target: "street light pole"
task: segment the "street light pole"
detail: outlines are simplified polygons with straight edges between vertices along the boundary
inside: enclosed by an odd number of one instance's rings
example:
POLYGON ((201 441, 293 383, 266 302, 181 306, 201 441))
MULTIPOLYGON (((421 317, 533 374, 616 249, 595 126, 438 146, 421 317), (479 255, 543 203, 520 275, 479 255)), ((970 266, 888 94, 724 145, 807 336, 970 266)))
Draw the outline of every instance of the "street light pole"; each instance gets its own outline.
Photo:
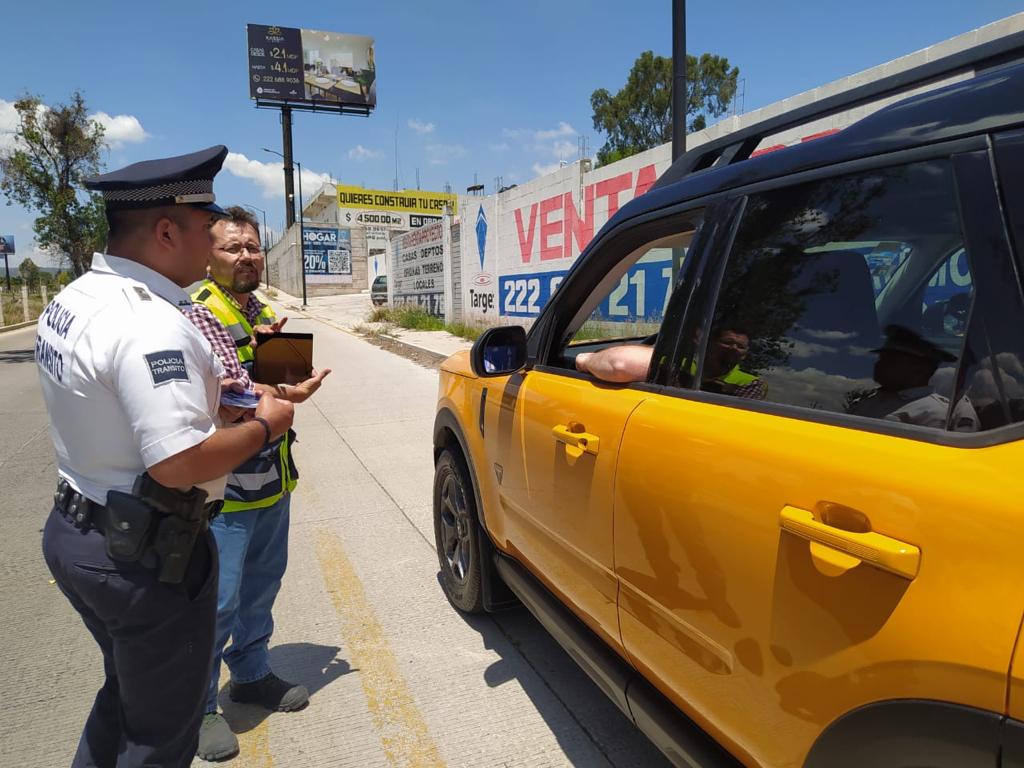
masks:
MULTIPOLYGON (((301 185, 301 164, 295 160, 295 164, 299 169, 299 250, 302 280, 302 307, 307 306, 306 299, 306 271, 304 255, 303 207, 301 185)), ((294 214, 294 199, 291 195, 289 190, 286 186, 286 195, 288 202, 287 209, 290 213, 287 223, 288 227, 295 221, 294 214)), ((291 157, 287 158, 280 153, 267 148, 261 148, 266 152, 279 156, 290 166, 293 161, 291 157)))

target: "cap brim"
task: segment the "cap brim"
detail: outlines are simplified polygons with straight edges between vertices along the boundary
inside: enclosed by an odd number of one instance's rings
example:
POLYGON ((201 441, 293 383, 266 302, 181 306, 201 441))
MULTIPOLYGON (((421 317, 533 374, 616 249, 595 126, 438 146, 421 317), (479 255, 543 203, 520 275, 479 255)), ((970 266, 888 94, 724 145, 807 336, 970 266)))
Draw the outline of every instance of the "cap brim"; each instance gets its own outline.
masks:
POLYGON ((229 218, 230 216, 227 212, 215 203, 211 201, 211 203, 193 205, 195 208, 210 212, 222 218, 229 218))

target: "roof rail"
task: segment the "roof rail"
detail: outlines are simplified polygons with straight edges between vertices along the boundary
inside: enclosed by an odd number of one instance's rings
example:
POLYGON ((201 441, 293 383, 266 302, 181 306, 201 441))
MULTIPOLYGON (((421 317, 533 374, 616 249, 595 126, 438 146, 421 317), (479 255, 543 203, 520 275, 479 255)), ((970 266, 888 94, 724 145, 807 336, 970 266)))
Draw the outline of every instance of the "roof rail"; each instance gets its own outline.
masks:
POLYGON ((652 188, 658 188, 676 182, 689 175, 716 166, 722 166, 748 159, 764 138, 833 114, 872 102, 916 86, 942 79, 967 69, 988 69, 1024 58, 1024 31, 1020 31, 969 48, 828 97, 781 114, 700 145, 682 155, 661 175, 652 188))

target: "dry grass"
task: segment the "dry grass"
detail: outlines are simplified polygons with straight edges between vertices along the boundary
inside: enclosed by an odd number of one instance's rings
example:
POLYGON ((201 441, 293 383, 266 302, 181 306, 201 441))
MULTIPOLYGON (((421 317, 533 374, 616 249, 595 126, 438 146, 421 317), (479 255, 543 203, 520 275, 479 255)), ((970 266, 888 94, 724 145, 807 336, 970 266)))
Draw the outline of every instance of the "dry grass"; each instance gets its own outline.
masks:
MULTIPOLYGON (((0 292, 0 300, 3 310, 3 324, 12 325, 24 322, 22 296, 19 288, 15 286, 12 292, 5 291, 0 292)), ((28 320, 34 320, 40 315, 45 305, 39 292, 30 292, 28 298, 28 320)), ((53 296, 55 291, 50 291, 49 296, 53 296)))

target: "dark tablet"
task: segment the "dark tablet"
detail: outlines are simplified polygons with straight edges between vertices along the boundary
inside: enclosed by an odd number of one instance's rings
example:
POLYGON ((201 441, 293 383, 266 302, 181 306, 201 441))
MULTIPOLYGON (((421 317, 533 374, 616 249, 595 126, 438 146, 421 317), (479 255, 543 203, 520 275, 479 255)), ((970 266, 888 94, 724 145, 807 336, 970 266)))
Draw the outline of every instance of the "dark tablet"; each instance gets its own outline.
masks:
POLYGON ((279 384, 295 384, 312 377, 313 333, 302 333, 281 332, 274 334, 256 334, 257 345, 255 351, 253 380, 260 383, 272 385, 279 384))

